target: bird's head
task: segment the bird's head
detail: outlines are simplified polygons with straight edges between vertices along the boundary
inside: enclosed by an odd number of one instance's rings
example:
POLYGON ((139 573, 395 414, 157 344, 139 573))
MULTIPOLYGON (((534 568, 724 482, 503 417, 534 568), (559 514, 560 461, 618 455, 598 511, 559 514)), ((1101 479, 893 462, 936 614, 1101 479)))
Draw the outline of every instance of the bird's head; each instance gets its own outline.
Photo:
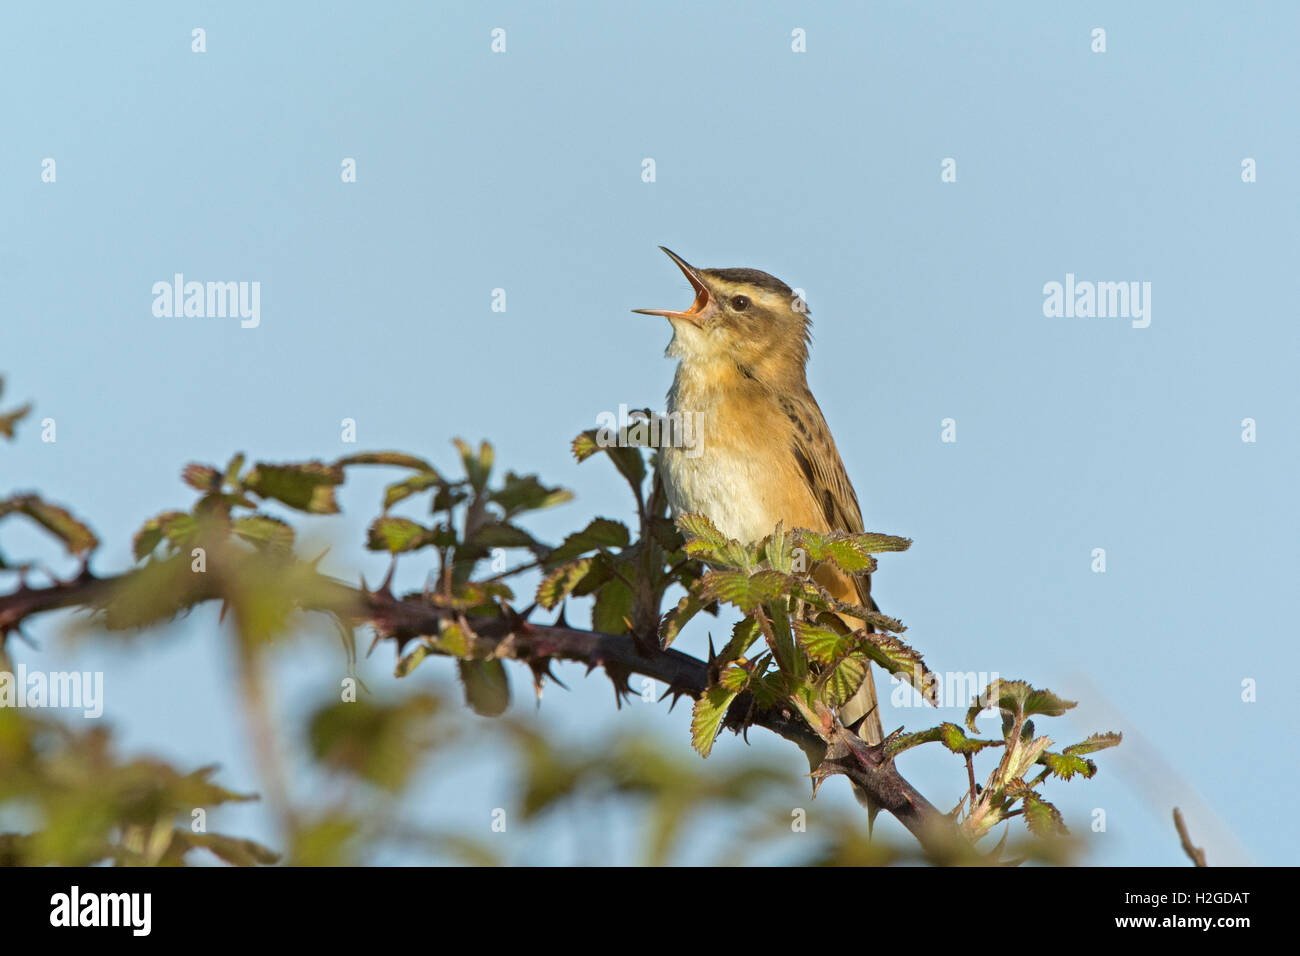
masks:
POLYGON ((793 373, 802 377, 808 356, 810 322, 804 304, 784 282, 758 270, 745 268, 697 269, 666 248, 660 247, 682 270, 696 294, 693 304, 684 311, 638 309, 634 312, 665 317, 672 323, 674 333, 667 354, 692 364, 734 363, 748 375, 774 381, 793 373))

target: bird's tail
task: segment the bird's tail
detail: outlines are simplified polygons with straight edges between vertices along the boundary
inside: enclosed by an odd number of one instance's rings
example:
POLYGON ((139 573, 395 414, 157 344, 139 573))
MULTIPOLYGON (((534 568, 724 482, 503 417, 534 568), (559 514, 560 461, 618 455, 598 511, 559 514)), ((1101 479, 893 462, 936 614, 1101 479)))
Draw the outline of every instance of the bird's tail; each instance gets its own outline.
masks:
POLYGON ((863 683, 854 696, 844 703, 839 710, 840 722, 853 731, 866 743, 872 745, 881 743, 883 739, 883 730, 872 669, 868 664, 863 683))

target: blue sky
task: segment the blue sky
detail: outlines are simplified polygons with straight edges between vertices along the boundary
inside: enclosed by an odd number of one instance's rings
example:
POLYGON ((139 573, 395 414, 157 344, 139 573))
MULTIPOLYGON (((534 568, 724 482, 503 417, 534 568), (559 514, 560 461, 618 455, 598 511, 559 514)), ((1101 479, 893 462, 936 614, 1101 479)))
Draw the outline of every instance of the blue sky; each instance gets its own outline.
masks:
MULTIPOLYGON (((154 512, 190 502, 177 474, 188 460, 332 458, 359 448, 400 448, 452 465, 451 437, 494 440, 501 463, 574 488, 578 500, 533 525, 551 539, 597 515, 627 516, 623 490, 607 470, 572 463, 567 440, 618 404, 660 407, 671 377, 666 324, 628 310, 687 305, 691 294, 658 243, 700 265, 759 267, 806 291, 815 333, 809 376, 857 489, 868 528, 913 537, 912 551, 884 558, 873 590, 936 669, 1022 677, 1084 702, 1052 734, 1063 744, 1096 729, 1128 734, 1094 780, 1051 790, 1099 864, 1183 863, 1168 812, 1178 803, 1214 862, 1296 863, 1294 748, 1297 421, 1295 267, 1297 250, 1296 6, 1285 4, 660 3, 650 4, 56 4, 6 8, 0 38, 6 136, 0 138, 0 362, 9 404, 31 397, 58 426, 54 444, 30 427, 0 452, 0 493, 33 487, 87 515, 105 542, 96 569, 124 568, 132 532, 154 512), (198 281, 260 281, 262 322, 153 316, 151 286, 178 272, 198 281), (1043 286, 1077 279, 1151 283, 1151 321, 1045 317, 1043 286), (339 421, 358 421, 358 446, 341 444, 339 421), (1106 810, 1106 832, 1089 832, 1093 809, 1106 810), (340 181, 344 158, 356 159, 357 182, 340 181), (191 52, 193 28, 206 30, 206 53, 191 52), (806 30, 806 53, 791 52, 793 29, 806 30), (957 182, 940 181, 945 158, 956 160, 957 182), (506 30, 506 53, 489 49, 496 27, 506 30), (506 289, 507 311, 491 311, 494 288, 506 289), (56 160, 56 182, 41 182, 44 158, 56 160), (1257 182, 1242 182, 1243 159, 1255 159, 1257 182), (946 418, 956 421, 957 442, 940 441, 946 418), (1106 573, 1093 572, 1093 549, 1105 548, 1106 573)), ((55 619, 34 626, 44 651, 15 650, 31 666, 103 667, 109 718, 132 748, 225 767, 232 784, 255 787, 215 618, 203 612, 120 653, 63 646, 55 619)), ((687 712, 645 705, 610 715, 608 687, 585 685, 575 670, 536 718, 579 737, 616 725, 662 732, 687 747, 687 712)), ((500 767, 429 782, 426 803, 472 827, 500 800, 500 767)), ((312 526, 337 541, 337 571, 382 573, 358 546, 379 482, 345 492, 343 517, 312 526)), ((282 665, 288 711, 335 682, 340 663, 326 642, 296 644, 282 665)), ((902 769, 926 793, 952 790, 954 766, 942 755, 912 757, 902 769)), ((230 813, 231 829, 267 833, 255 807, 230 813)), ((926 727, 936 714, 899 708, 884 723, 926 727)), ((11 522, 1 529, 10 555, 32 540, 11 522)), ((381 651, 365 673, 384 683, 390 663, 381 651)))

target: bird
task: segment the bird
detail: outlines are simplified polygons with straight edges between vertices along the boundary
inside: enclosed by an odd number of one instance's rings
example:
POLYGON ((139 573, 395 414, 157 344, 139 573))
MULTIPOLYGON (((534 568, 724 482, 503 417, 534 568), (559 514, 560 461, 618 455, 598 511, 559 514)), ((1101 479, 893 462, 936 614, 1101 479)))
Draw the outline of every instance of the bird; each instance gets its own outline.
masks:
MULTIPOLYGON (((665 355, 679 360, 666 405, 670 421, 675 413, 692 415, 704 425, 700 447, 688 450, 666 442, 659 449, 659 466, 667 501, 674 516, 696 512, 708 518, 721 532, 744 543, 757 543, 781 525, 821 532, 864 532, 860 504, 823 414, 807 383, 806 370, 811 342, 811 323, 806 305, 784 281, 752 268, 695 268, 666 247, 660 246, 686 276, 696 296, 686 311, 637 309, 633 312, 667 318, 673 330, 665 355)), ((840 722, 869 744, 880 744, 883 736, 874 680, 869 667, 861 687, 839 709, 840 722)), ((849 575, 826 562, 815 569, 813 578, 836 599, 874 610, 869 575, 849 575)), ((850 627, 862 627, 863 622, 840 615, 850 627)))

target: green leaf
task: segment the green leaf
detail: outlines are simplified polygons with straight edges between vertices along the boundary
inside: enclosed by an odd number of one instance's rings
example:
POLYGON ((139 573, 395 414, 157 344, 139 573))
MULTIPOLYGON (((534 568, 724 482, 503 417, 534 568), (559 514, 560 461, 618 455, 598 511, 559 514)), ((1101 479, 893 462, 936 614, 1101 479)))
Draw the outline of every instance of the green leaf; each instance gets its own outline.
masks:
MULTIPOLYGON (((772 650, 781 669, 791 674, 794 678, 802 680, 807 674, 807 662, 803 655, 797 652, 787 602, 773 599, 767 606, 770 622, 768 635, 772 650)), ((759 572, 778 576, 779 572, 759 572)), ((757 619, 762 623, 761 613, 757 619)))
POLYGON ((725 547, 732 540, 720 532, 710 519, 700 513, 689 513, 678 516, 675 523, 687 540, 686 544, 688 551, 694 543, 700 549, 715 552, 725 547))
POLYGON ((503 662, 497 659, 483 660, 459 660, 458 668, 468 705, 479 715, 491 717, 500 716, 507 709, 510 699, 509 682, 503 662))
POLYGON ((976 731, 975 720, 979 713, 986 708, 998 708, 1011 717, 1013 721, 1034 715, 1059 716, 1076 706, 1077 702, 1062 699, 1050 691, 1035 689, 1025 681, 1010 681, 1000 680, 992 683, 981 693, 966 715, 966 725, 972 731, 976 731))
POLYGON ((760 606, 787 594, 794 578, 765 568, 750 575, 740 570, 710 571, 700 579, 699 594, 705 601, 718 601, 736 606, 745 614, 751 613, 760 606))
POLYGON ((347 456, 336 461, 334 466, 341 467, 352 465, 385 465, 409 468, 420 472, 436 474, 436 470, 425 460, 408 454, 396 452, 367 452, 347 456))
POLYGON ((132 547, 133 556, 137 562, 152 553, 165 536, 164 528, 174 520, 190 518, 191 522, 193 517, 184 512, 174 511, 168 511, 148 520, 136 533, 133 538, 132 547))
POLYGON ((413 495, 424 491, 433 486, 442 484, 442 479, 437 473, 430 471, 421 471, 398 482, 386 486, 383 504, 383 509, 386 513, 392 506, 413 495))
POLYGON ((629 629, 627 621, 632 617, 634 602, 632 592, 621 579, 611 579, 601 586, 596 595, 592 613, 592 626, 594 630, 603 633, 617 635, 627 633, 629 629))
POLYGON ((480 527, 468 543, 485 549, 498 548, 527 548, 536 552, 544 552, 545 548, 541 545, 528 533, 515 525, 503 522, 493 522, 480 527))
POLYGON ((241 453, 235 454, 227 465, 223 477, 223 483, 232 487, 239 487, 239 474, 243 467, 245 460, 245 456, 241 453))
POLYGON ((961 727, 951 722, 945 722, 939 726, 940 735, 939 739, 947 749, 956 754, 975 754, 986 748, 1000 746, 1004 742, 967 737, 961 727))
POLYGON ((875 571, 876 563, 869 553, 858 546, 852 535, 842 532, 824 534, 808 531, 800 531, 797 536, 811 564, 829 561, 846 572, 875 571))
POLYGON ((573 439, 571 446, 571 450, 577 462, 581 463, 594 454, 601 450, 596 441, 596 430, 593 429, 582 433, 573 439))
POLYGON ((572 500, 574 496, 572 492, 563 488, 543 486, 535 475, 519 476, 512 472, 507 472, 501 489, 494 491, 488 496, 489 500, 501 507, 506 517, 510 518, 522 512, 540 510, 572 500))
POLYGON ((367 538, 367 549, 375 551, 387 551, 394 554, 410 552, 438 542, 438 533, 404 517, 381 516, 369 526, 367 538))
POLYGON ((937 680, 925 665, 921 654, 893 635, 857 631, 860 650, 889 673, 902 676, 929 702, 937 705, 937 680))
POLYGON ((868 673, 868 664, 865 655, 848 655, 824 672, 819 682, 823 686, 829 705, 838 706, 849 700, 861 686, 868 673))
POLYGON ((339 512, 333 489, 345 479, 343 469, 336 465, 326 465, 316 460, 305 463, 281 465, 257 463, 245 478, 243 484, 244 488, 264 498, 274 499, 294 509, 313 514, 330 514, 339 512))
POLYGON ((958 755, 975 754, 986 748, 1002 746, 1004 742, 968 737, 958 725, 946 722, 938 726, 926 730, 900 736, 891 743, 888 753, 892 756, 923 743, 932 742, 940 742, 950 751, 958 755))
POLYGON ((584 530, 568 535, 562 544, 547 555, 547 564, 554 564, 568 561, 583 555, 589 551, 613 547, 624 548, 630 544, 630 533, 627 527, 621 523, 610 519, 599 517, 588 524, 584 530))
POLYGON ((430 652, 430 648, 425 644, 419 642, 413 650, 400 658, 395 668, 395 677, 400 678, 408 676, 430 652))
POLYGON ((737 660, 746 655, 752 646, 762 635, 756 619, 751 615, 743 618, 733 626, 732 637, 719 656, 720 661, 728 663, 737 660))
POLYGON ((1119 745, 1122 740, 1122 734, 1117 732, 1109 732, 1098 734, 1092 734, 1082 742, 1065 747, 1062 752, 1068 755, 1079 755, 1091 753, 1119 745))
POLYGON ((453 441, 461 456, 467 479, 475 492, 482 493, 486 488, 494 460, 494 450, 491 444, 486 441, 481 441, 477 455, 466 442, 456 437, 453 441))
POLYGON ((1066 836, 1068 832, 1060 812, 1053 804, 1044 800, 1034 791, 1026 790, 1024 796, 1024 815, 1029 831, 1040 837, 1053 836, 1066 836))
POLYGON ((817 661, 828 664, 842 657, 857 645, 859 639, 852 633, 841 633, 830 626, 806 621, 798 621, 793 625, 800 645, 808 656, 817 661))
POLYGON ((250 544, 277 553, 287 553, 292 550, 295 539, 294 529, 284 521, 268 515, 255 514, 236 518, 232 523, 231 528, 234 534, 250 544))
POLYGON ((705 602, 701 601, 693 592, 689 592, 681 598, 676 606, 665 615, 659 631, 661 645, 666 648, 671 645, 688 622, 707 606, 705 602))
MULTIPOLYGON (((635 492, 639 491, 646 475, 644 458, 639 448, 625 445, 603 444, 604 438, 597 438, 601 430, 593 429, 582 433, 573 440, 571 448, 577 461, 581 462, 598 452, 604 451, 635 492)), ((622 439, 626 440, 626 428, 622 432, 622 439)))
POLYGON ((694 705, 691 724, 692 746, 703 757, 707 757, 710 753, 728 709, 738 693, 718 684, 707 689, 694 705))
POLYGON ((454 622, 443 619, 440 632, 436 640, 437 649, 453 656, 465 658, 470 656, 472 649, 471 635, 454 622))
POLYGON ((584 558, 561 565, 545 576, 538 586, 535 597, 539 605, 548 610, 554 609, 573 589, 576 585, 588 572, 592 563, 592 558, 584 558))
POLYGON ((9 514, 21 514, 35 522, 60 540, 69 554, 75 555, 89 553, 98 547, 99 541, 91 529, 65 509, 46 501, 34 494, 23 494, 0 500, 0 519, 9 514))
POLYGON ((1089 779, 1095 775, 1097 768, 1094 762, 1078 755, 1046 751, 1040 755, 1037 762, 1047 767, 1053 775, 1069 781, 1076 773, 1081 774, 1085 779, 1089 779))

